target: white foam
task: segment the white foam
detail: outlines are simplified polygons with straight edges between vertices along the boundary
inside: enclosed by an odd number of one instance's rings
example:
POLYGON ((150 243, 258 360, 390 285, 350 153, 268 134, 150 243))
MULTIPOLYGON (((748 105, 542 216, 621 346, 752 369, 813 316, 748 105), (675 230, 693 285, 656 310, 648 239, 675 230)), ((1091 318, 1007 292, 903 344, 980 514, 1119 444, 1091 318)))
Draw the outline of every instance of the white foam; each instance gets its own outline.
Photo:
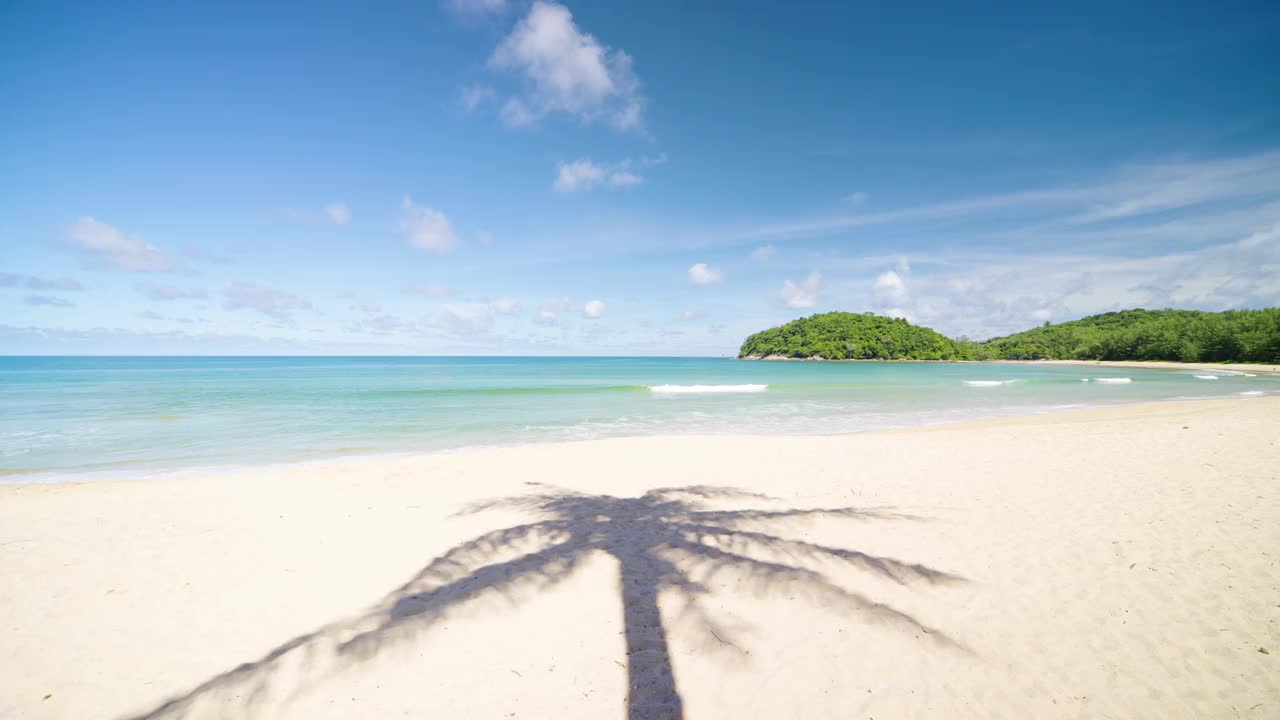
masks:
POLYGON ((1239 393, 1239 395, 1244 396, 1251 396, 1249 397, 1265 395, 1263 391, 1258 391, 1244 391, 1239 393))
POLYGON ((1243 376, 1248 377, 1256 377, 1256 374, 1250 373, 1242 373, 1243 376))
POLYGON ((1214 375, 1195 375, 1196 379, 1207 380, 1219 380, 1218 376, 1214 375))
POLYGON ((1129 378, 1095 378, 1094 381, 1098 383, 1107 384, 1127 384, 1133 381, 1129 378))
POLYGON ((1089 383, 1091 379, 1087 378, 1083 378, 1082 377, 1081 382, 1085 383, 1089 383))
POLYGON ((768 384, 743 384, 741 385, 666 385, 648 386, 649 390, 654 393, 671 394, 729 393, 750 393, 763 392, 768 389, 768 384))
POLYGON ((963 383, 970 386, 977 387, 984 387, 999 386, 1009 384, 1015 382, 1014 380, 964 380, 963 383))

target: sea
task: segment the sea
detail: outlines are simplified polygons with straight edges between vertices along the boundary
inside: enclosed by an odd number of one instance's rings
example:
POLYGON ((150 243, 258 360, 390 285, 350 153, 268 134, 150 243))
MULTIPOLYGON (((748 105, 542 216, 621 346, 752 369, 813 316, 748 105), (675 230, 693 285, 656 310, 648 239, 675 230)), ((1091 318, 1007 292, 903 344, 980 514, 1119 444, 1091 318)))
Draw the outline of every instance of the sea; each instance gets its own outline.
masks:
POLYGON ((1145 401, 1170 401, 1217 397, 1252 397, 1280 393, 1280 377, 1236 371, 1170 370, 1003 363, 862 363, 745 361, 723 358, 600 357, 0 357, 0 482, 75 481, 124 476, 139 477, 193 470, 391 454, 460 451, 485 447, 630 436, 755 434, 808 435, 859 432, 1145 401))

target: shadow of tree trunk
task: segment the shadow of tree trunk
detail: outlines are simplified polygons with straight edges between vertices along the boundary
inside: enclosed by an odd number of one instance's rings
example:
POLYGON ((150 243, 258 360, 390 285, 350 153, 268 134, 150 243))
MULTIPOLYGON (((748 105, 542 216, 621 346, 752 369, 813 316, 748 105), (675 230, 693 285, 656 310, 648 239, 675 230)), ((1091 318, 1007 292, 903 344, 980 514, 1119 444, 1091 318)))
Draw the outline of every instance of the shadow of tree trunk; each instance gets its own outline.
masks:
POLYGON ((623 554, 618 558, 620 563, 620 586, 624 615, 628 681, 628 720, 681 720, 683 716, 682 701, 676 686, 666 631, 658 603, 658 587, 654 580, 657 568, 664 561, 642 555, 623 554))

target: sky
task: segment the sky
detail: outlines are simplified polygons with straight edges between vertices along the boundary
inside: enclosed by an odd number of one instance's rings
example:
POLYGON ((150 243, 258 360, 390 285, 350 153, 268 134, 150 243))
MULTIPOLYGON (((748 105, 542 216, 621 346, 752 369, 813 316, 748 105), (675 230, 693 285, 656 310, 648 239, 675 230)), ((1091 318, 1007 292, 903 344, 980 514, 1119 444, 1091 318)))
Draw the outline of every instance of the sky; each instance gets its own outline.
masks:
POLYGON ((0 354, 301 354, 732 355, 749 333, 812 313, 839 310, 896 315, 948 334, 979 339, 1130 306, 1217 310, 1280 305, 1280 4, 1235 2, 921 4, 464 0, 351 3, 62 3, 0 3, 0 354))

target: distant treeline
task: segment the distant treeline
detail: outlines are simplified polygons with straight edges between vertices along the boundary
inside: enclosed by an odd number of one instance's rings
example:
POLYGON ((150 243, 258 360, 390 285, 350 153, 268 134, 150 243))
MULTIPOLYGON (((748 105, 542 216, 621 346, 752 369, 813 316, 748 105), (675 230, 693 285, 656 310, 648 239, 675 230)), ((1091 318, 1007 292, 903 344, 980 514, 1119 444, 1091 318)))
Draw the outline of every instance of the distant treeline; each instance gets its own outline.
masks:
POLYGON ((1078 359, 1101 360, 1159 360, 1193 362, 1280 362, 1280 307, 1257 310, 1236 310, 1215 313, 1183 310, 1130 310, 1093 315, 1079 320, 1045 326, 980 343, 963 343, 975 359, 1078 359))
POLYGON ((780 356, 789 358, 942 360, 1051 359, 1112 360, 1160 360, 1194 362, 1247 362, 1280 363, 1280 308, 1215 312, 1174 310, 1129 310, 1089 316, 1084 319, 1045 326, 986 341, 952 340, 928 328, 912 325, 905 320, 864 313, 834 312, 810 316, 749 336, 743 344, 738 357, 780 356))

